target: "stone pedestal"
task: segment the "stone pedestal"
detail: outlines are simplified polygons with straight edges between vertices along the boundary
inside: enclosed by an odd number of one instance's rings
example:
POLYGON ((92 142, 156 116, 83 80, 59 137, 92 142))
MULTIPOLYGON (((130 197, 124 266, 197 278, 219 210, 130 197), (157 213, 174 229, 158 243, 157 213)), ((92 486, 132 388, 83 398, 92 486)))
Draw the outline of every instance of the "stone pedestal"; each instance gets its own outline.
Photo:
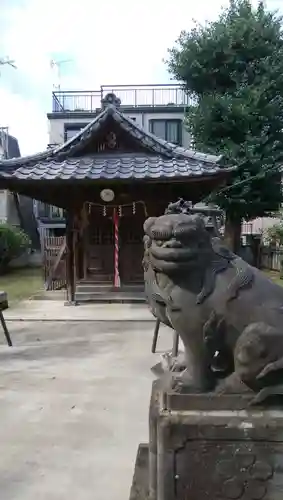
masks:
MULTIPOLYGON (((257 500, 283 500, 283 408, 274 408, 249 407, 249 396, 224 396, 175 394, 162 390, 159 383, 155 382, 153 386, 150 408, 148 478, 150 500, 224 500, 228 499, 257 500)), ((147 497, 135 497, 140 500, 147 497)))

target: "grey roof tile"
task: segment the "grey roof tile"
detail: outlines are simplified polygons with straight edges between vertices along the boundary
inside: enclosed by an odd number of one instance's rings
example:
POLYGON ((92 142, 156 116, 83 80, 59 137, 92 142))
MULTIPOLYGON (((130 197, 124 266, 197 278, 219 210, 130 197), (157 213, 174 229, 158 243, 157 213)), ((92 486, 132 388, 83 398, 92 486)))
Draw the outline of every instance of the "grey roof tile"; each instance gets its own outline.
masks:
POLYGON ((42 178, 51 180, 60 179, 115 179, 142 179, 169 178, 185 176, 185 177, 214 174, 222 170, 218 165, 214 164, 209 165, 208 163, 200 160, 196 160, 173 158, 166 158, 155 155, 149 156, 126 153, 120 153, 119 156, 107 155, 102 154, 85 157, 64 159, 61 161, 39 161, 35 165, 19 167, 11 174, 11 178, 36 180, 42 178))

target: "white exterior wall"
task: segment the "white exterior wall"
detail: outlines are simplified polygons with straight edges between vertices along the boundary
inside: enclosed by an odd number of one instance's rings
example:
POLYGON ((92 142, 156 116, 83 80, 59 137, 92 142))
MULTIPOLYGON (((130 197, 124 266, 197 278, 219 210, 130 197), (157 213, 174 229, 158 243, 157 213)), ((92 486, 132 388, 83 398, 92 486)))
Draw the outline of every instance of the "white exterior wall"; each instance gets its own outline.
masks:
MULTIPOLYGON (((49 120, 49 144, 62 144, 64 141, 64 124, 73 124, 77 123, 80 124, 85 123, 86 126, 93 118, 86 117, 80 118, 70 118, 58 118, 49 120)), ((124 113, 131 118, 135 118, 136 123, 145 128, 145 130, 149 131, 149 124, 150 120, 155 119, 160 119, 165 120, 176 119, 183 120, 184 114, 182 110, 177 110, 173 113, 168 111, 167 114, 165 109, 164 112, 156 113, 140 113, 142 112, 134 113, 136 112, 124 113)), ((187 131, 183 125, 182 140, 182 146, 189 148, 191 144, 191 139, 190 135, 187 131)))
POLYGON ((49 120, 49 143, 52 144, 62 144, 64 141, 64 125, 66 124, 85 123, 86 126, 91 120, 90 119, 86 117, 87 118, 74 118, 68 119, 64 118, 54 119, 49 120))
MULTIPOLYGON (((7 220, 7 191, 5 190, 0 190, 0 223, 6 222, 7 220)), ((1 158, 4 152, 4 151, 1 145, 0 146, 0 158, 1 158)))
POLYGON ((8 222, 10 224, 15 225, 19 225, 20 223, 14 200, 12 193, 6 190, 0 190, 0 223, 4 223, 8 222))
POLYGON ((20 225, 20 222, 13 195, 11 192, 7 191, 7 222, 12 225, 20 225))
POLYGON ((243 224, 242 229, 243 234, 263 235, 263 238, 266 234, 267 230, 273 226, 278 224, 282 222, 280 218, 272 217, 260 217, 262 218, 257 218, 249 221, 245 221, 243 224))
POLYGON ((5 190, 0 190, 0 224, 6 222, 7 222, 7 198, 8 192, 5 190))
MULTIPOLYGON (((6 190, 0 190, 0 223, 5 223, 7 222, 14 225, 18 225, 19 224, 19 220, 12 193, 6 190)), ((0 146, 0 159, 3 154, 3 149, 1 145, 0 146)))

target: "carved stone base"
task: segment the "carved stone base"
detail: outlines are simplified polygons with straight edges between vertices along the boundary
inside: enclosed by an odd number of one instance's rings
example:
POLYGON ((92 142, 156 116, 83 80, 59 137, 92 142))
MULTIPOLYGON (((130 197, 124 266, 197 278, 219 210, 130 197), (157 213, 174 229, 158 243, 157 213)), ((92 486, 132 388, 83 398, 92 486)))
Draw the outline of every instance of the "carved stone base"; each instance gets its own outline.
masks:
POLYGON ((138 449, 133 479, 129 500, 148 500, 149 488, 148 461, 149 455, 149 449, 147 444, 140 444, 138 449))
POLYGON ((228 499, 257 500, 278 500, 283 498, 283 408, 274 408, 248 407, 250 396, 226 395, 194 395, 174 394, 163 390, 160 381, 155 381, 153 385, 150 407, 149 478, 149 500, 224 500, 228 499))

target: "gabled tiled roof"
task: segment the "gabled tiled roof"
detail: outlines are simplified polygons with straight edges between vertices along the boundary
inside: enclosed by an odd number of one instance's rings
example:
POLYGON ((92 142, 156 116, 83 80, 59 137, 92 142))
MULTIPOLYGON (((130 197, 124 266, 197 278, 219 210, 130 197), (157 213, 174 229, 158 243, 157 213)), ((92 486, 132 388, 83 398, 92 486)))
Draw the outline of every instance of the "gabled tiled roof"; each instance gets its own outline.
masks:
POLYGON ((174 145, 163 140, 146 131, 112 105, 111 104, 80 132, 62 145, 35 155, 8 160, 0 161, 0 177, 19 179, 23 180, 32 179, 100 179, 161 178, 204 176, 230 171, 218 165, 220 157, 212 155, 208 155, 174 145), (144 153, 124 153, 117 150, 111 154, 103 153, 95 153, 89 156, 78 155, 85 144, 98 133, 107 120, 114 120, 120 129, 126 132, 144 148, 144 153))

